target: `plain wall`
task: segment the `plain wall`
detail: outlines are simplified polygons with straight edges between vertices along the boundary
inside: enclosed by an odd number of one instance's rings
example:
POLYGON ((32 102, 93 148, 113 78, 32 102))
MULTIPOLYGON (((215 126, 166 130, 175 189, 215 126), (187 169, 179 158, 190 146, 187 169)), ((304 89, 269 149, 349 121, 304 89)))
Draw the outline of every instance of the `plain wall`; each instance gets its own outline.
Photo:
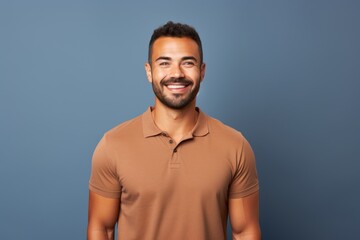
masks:
POLYGON ((8 1, 0 0, 0 239, 85 239, 87 220, 88 182, 93 150, 103 133, 116 125, 145 111, 154 99, 151 87, 145 77, 144 66, 147 56, 147 45, 153 29, 170 20, 184 22, 196 27, 202 38, 207 71, 198 98, 198 105, 208 114, 241 131, 251 143, 256 155, 261 188, 261 223, 263 239, 285 240, 324 239, 354 239, 359 236, 360 214, 359 168, 360 104, 360 1, 279 1, 164 1, 65 1, 8 1))

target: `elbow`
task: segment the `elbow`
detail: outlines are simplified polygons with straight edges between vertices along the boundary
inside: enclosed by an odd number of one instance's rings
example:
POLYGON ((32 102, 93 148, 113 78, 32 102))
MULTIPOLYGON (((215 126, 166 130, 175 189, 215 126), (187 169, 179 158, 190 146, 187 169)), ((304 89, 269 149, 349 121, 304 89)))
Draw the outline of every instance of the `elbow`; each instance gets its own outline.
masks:
POLYGON ((249 228, 243 229, 233 229, 232 234, 232 240, 261 240, 261 231, 259 226, 254 226, 249 228))
POLYGON ((91 225, 88 225, 87 232, 87 240, 113 240, 114 238, 114 227, 95 227, 91 225))

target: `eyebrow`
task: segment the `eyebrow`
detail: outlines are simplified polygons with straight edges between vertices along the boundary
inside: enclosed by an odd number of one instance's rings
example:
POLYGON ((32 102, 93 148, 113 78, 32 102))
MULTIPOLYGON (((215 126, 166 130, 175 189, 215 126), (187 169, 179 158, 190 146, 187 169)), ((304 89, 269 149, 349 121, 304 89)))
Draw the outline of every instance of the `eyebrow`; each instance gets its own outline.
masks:
POLYGON ((195 60, 193 61, 197 62, 197 59, 195 57, 191 56, 186 56, 182 58, 182 61, 187 60, 195 60))
POLYGON ((155 61, 155 62, 161 60, 166 60, 170 61, 172 59, 169 57, 162 56, 158 57, 155 61))
MULTIPOLYGON (((185 56, 181 58, 181 61, 190 60, 195 60, 193 61, 197 62, 197 59, 195 57, 191 56, 185 56)), ((161 60, 165 60, 170 61, 171 59, 170 57, 162 56, 158 57, 155 61, 155 62, 161 60)))

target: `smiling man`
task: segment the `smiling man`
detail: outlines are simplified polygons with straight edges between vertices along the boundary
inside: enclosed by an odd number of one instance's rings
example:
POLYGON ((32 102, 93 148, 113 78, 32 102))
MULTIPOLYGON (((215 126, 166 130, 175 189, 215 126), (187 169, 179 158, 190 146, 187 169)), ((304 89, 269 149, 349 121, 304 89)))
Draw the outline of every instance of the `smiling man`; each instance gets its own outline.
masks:
POLYGON ((114 239, 114 227, 118 223, 118 240, 225 240, 227 219, 229 215, 232 229, 232 239, 260 240, 258 200, 258 182, 254 155, 250 146, 241 133, 208 116, 196 107, 196 97, 205 74, 201 41, 195 29, 185 24, 169 22, 154 31, 150 40, 148 61, 145 65, 146 74, 155 94, 155 105, 148 108, 146 112, 139 116, 123 123, 107 132, 100 141, 94 152, 90 180, 88 234, 88 240, 114 239))

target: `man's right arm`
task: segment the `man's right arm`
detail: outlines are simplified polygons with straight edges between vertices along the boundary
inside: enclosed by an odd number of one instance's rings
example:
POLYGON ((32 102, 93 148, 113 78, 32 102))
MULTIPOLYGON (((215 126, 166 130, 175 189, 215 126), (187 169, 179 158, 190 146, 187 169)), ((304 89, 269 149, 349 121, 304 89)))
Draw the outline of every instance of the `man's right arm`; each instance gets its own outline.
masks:
POLYGON ((120 208, 120 198, 109 198, 103 197, 95 193, 90 190, 89 193, 88 223, 87 234, 87 240, 114 240, 114 228, 116 223, 118 219, 120 208))

